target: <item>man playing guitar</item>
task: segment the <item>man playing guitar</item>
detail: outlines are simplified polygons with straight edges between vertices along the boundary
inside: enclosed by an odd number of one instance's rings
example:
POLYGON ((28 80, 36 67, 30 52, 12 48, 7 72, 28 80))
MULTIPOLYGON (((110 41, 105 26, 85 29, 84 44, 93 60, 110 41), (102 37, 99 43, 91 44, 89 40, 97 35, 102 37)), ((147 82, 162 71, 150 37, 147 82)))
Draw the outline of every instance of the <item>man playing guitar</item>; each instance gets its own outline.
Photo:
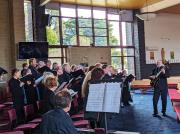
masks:
POLYGON ((162 105, 162 112, 163 116, 166 116, 166 112, 167 100, 168 86, 167 79, 169 76, 169 71, 168 67, 163 64, 162 61, 163 60, 158 60, 156 66, 157 64, 156 68, 153 69, 152 74, 150 77, 150 79, 154 82, 151 82, 154 88, 153 101, 154 114, 152 115, 155 117, 157 117, 158 113, 158 109, 157 106, 159 98, 161 95, 162 105))

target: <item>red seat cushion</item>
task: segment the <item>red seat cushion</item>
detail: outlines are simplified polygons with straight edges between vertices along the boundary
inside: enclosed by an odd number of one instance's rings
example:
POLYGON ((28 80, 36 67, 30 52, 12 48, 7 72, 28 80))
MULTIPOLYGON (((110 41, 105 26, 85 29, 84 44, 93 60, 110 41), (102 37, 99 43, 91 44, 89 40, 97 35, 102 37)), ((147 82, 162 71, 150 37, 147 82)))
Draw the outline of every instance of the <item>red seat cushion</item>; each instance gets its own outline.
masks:
POLYGON ((180 93, 176 91, 178 90, 174 89, 169 89, 168 91, 170 99, 172 100, 170 101, 180 102, 180 93))
POLYGON ((6 105, 0 104, 0 110, 2 110, 5 106, 6 105))
POLYGON ((33 124, 30 123, 28 124, 24 124, 20 125, 13 129, 16 130, 22 130, 33 129, 37 127, 38 125, 39 124, 35 124, 31 123, 33 124))
POLYGON ((38 123, 42 122, 42 118, 37 118, 35 119, 31 120, 33 121, 29 121, 29 123, 38 123))
POLYGON ((87 120, 79 120, 81 121, 77 121, 73 122, 74 126, 77 127, 84 127, 85 125, 85 127, 89 126, 89 121, 87 120))
POLYGON ((13 102, 4 102, 6 103, 2 103, 5 105, 13 105, 13 102))
POLYGON ((94 128, 95 132, 105 132, 105 129, 103 128, 94 128))
POLYGON ((72 119, 77 118, 84 118, 84 114, 76 114, 71 116, 72 119))
POLYGON ((168 89, 168 93, 171 94, 173 94, 177 92, 176 89, 168 89))
POLYGON ((23 131, 13 131, 11 132, 5 132, 2 134, 24 134, 23 131))
POLYGON ((178 118, 180 121, 180 105, 175 105, 174 108, 178 118))

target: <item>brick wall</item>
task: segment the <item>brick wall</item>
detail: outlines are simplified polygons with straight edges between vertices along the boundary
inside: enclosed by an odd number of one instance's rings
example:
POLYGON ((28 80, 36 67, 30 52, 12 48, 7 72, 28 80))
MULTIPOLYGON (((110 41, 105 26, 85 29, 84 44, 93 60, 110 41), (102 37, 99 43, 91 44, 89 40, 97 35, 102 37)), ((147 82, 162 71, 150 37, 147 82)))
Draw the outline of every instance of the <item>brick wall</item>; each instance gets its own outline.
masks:
POLYGON ((12 67, 12 64, 10 60, 12 56, 11 53, 11 48, 10 31, 10 25, 9 14, 10 16, 9 8, 9 4, 8 0, 1 0, 0 3, 0 66, 8 70, 12 67))
POLYGON ((16 48, 17 50, 17 43, 21 41, 25 41, 24 16, 24 0, 0 0, 0 66, 8 70, 9 73, 11 69, 15 67, 20 67, 22 61, 16 61, 17 59, 16 48))
POLYGON ((97 48, 87 47, 72 47, 68 49, 68 61, 72 64, 88 63, 88 65, 93 65, 98 62, 105 62, 110 65, 111 63, 111 49, 109 48, 99 48, 95 47, 97 48))

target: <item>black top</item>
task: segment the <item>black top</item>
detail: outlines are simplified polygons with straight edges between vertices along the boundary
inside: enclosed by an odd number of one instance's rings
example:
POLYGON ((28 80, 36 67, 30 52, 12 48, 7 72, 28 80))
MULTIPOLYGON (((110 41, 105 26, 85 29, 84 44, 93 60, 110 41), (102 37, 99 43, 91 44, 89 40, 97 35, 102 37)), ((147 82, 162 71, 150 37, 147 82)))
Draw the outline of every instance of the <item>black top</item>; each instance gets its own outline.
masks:
POLYGON ((9 81, 9 87, 12 94, 13 103, 15 108, 22 107, 23 107, 24 103, 24 94, 22 88, 20 86, 20 81, 14 78, 11 78, 9 81))
POLYGON ((26 75, 20 79, 21 81, 25 83, 24 87, 26 95, 27 103, 30 104, 36 104, 37 98, 37 94, 35 86, 34 88, 35 80, 35 79, 32 74, 27 74, 29 75, 26 75), (30 84, 28 84, 28 81, 32 83, 30 84))
MULTIPOLYGON (((155 87, 155 88, 162 89, 167 89, 168 87, 167 82, 167 78, 170 77, 169 68, 167 67, 165 67, 165 74, 161 73, 159 76, 159 79, 155 87)), ((159 74, 159 72, 163 67, 162 65, 161 67, 157 67, 153 69, 152 74, 153 75, 157 75, 158 72, 159 74)))
POLYGON ((61 80, 62 84, 64 82, 69 82, 71 80, 72 76, 71 74, 66 72, 65 70, 61 76, 62 82, 61 80))
POLYGON ((76 72, 71 72, 72 77, 76 78, 80 76, 80 77, 84 77, 85 75, 85 74, 81 68, 80 70, 74 71, 76 72))
MULTIPOLYGON (((161 79, 165 79, 169 77, 170 77, 169 68, 168 67, 164 67, 165 71, 165 74, 161 73, 159 77, 161 79)), ((152 74, 153 75, 158 75, 156 74, 160 72, 160 71, 163 67, 162 65, 161 67, 157 67, 153 69, 152 74)))
POLYGON ((35 67, 34 67, 30 65, 29 66, 29 70, 30 68, 31 72, 35 79, 37 79, 41 76, 39 72, 38 74, 38 72, 35 67))
POLYGON ((45 66, 44 66, 40 68, 39 67, 38 71, 42 76, 44 72, 52 72, 52 71, 49 67, 45 66))
POLYGON ((54 109, 56 105, 55 100, 55 96, 54 92, 46 88, 45 87, 43 94, 43 112, 45 113, 49 111, 54 109))
POLYGON ((43 115, 43 118, 40 126, 40 130, 41 134, 78 134, 78 133, 76 129, 73 124, 73 123, 70 117, 64 110, 60 108, 56 108, 56 109, 50 111, 43 115))
POLYGON ((103 78, 103 80, 109 80, 113 78, 109 75, 107 74, 105 74, 103 78))

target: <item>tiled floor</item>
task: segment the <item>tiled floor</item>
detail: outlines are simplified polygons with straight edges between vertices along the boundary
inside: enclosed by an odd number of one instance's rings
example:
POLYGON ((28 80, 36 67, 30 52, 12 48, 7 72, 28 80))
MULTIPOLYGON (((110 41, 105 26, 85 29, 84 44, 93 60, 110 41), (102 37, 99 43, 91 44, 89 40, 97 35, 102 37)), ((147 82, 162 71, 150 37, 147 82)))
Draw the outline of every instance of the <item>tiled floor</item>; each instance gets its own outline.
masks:
POLYGON ((176 115, 175 112, 174 112, 170 101, 168 97, 168 101, 167 112, 168 117, 163 117, 160 112, 161 112, 161 98, 159 101, 159 117, 153 117, 152 115, 153 111, 152 102, 152 93, 145 94, 141 94, 137 93, 133 95, 133 99, 134 101, 133 105, 128 107, 122 108, 120 114, 114 115, 113 115, 111 119, 108 119, 108 125, 109 129, 113 130, 126 131, 140 132, 142 134, 180 134, 180 124, 177 123, 176 115))

